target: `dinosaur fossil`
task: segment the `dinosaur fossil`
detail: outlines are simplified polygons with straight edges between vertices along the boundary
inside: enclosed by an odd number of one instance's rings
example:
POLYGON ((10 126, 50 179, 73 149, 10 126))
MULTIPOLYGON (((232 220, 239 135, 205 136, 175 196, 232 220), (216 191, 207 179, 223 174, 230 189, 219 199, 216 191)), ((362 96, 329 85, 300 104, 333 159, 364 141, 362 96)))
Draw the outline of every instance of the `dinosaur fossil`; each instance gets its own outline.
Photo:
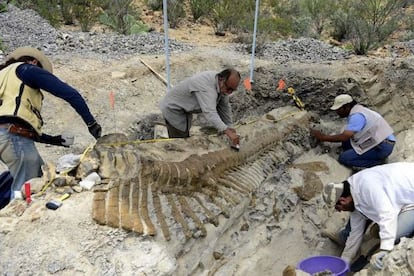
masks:
POLYGON ((216 135, 204 136, 198 135, 185 139, 168 140, 155 143, 136 143, 124 141, 126 138, 119 135, 110 135, 101 139, 78 168, 77 175, 84 175, 94 170, 98 172, 103 180, 101 184, 94 187, 94 195, 92 216, 97 223, 114 227, 118 227, 146 235, 155 235, 160 229, 165 239, 170 241, 172 228, 177 229, 177 223, 186 239, 202 237, 208 234, 204 224, 209 223, 218 226, 220 214, 227 218, 231 216, 234 207, 243 204, 249 204, 255 191, 278 164, 285 162, 289 155, 295 155, 294 147, 289 147, 289 143, 299 143, 307 133, 309 116, 307 112, 289 107, 275 110, 252 122, 240 125, 237 130, 241 137, 241 151, 235 151, 229 148, 227 140, 222 136, 216 135), (285 155, 279 155, 278 147, 286 147, 285 151, 293 151, 285 155))

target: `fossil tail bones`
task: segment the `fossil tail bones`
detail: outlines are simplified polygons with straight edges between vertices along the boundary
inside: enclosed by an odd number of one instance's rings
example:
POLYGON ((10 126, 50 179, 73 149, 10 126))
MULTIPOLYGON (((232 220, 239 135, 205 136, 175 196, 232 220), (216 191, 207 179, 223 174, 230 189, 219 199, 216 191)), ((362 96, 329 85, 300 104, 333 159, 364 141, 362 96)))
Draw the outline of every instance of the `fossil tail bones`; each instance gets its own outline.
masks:
POLYGON ((97 170, 104 181, 94 188, 92 216, 97 223, 114 227, 118 227, 145 235, 155 235, 160 229, 165 239, 170 241, 172 229, 180 229, 187 239, 201 237, 208 234, 204 224, 209 223, 217 226, 220 214, 228 219, 235 207, 241 204, 248 205, 253 193, 278 165, 286 160, 276 148, 284 147, 288 141, 302 139, 298 133, 308 132, 308 112, 287 107, 275 110, 256 120, 252 123, 238 126, 238 131, 242 138, 242 149, 237 152, 230 149, 224 137, 215 135, 211 136, 203 135, 152 144, 114 143, 123 139, 116 135, 109 135, 98 142, 85 160, 80 165, 77 171, 78 175, 84 175, 93 170, 97 170))

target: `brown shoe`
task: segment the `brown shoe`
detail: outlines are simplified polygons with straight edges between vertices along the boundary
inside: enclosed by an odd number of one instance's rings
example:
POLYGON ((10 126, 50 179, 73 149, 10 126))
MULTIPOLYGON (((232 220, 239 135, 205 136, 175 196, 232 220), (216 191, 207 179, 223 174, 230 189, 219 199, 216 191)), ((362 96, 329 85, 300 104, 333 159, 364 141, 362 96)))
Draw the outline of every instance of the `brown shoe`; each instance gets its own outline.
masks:
POLYGON ((325 229, 321 231, 321 235, 322 237, 326 237, 330 239, 331 241, 340 246, 345 246, 345 244, 340 237, 339 232, 325 229))

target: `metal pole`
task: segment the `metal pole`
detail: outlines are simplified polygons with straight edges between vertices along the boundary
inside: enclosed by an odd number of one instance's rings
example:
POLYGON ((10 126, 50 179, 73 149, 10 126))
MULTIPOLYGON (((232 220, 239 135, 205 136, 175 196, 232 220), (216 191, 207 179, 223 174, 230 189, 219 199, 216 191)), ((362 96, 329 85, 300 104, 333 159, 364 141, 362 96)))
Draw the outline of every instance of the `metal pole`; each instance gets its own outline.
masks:
POLYGON ((257 25, 259 9, 259 4, 260 0, 256 0, 255 14, 254 25, 253 37, 252 50, 251 59, 250 78, 250 82, 253 83, 253 78, 254 60, 255 55, 256 39, 257 25))
POLYGON ((166 59, 166 63, 167 87, 167 93, 169 92, 170 88, 170 68, 169 63, 170 65, 169 58, 169 44, 168 31, 169 27, 168 25, 167 6, 167 0, 163 0, 163 4, 164 30, 164 37, 165 51, 166 59))

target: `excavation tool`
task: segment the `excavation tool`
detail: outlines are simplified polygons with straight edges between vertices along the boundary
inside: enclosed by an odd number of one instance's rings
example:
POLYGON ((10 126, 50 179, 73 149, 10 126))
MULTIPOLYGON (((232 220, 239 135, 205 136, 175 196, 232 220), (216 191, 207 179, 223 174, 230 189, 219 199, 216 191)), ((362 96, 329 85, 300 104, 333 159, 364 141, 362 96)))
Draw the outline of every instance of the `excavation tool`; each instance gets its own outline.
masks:
MULTIPOLYGON (((291 95, 293 100, 294 100, 295 104, 300 110, 304 110, 305 106, 305 105, 295 93, 295 91, 293 87, 289 87, 287 92, 291 95)), ((282 79, 281 78, 278 82, 278 86, 276 89, 277 91, 281 91, 285 89, 286 87, 286 82, 282 79)))
POLYGON ((288 93, 291 95, 293 100, 294 100, 295 104, 299 109, 304 110, 305 104, 301 101, 299 97, 295 95, 295 91, 293 87, 289 87, 288 89, 288 93))
POLYGON ((68 193, 64 193, 60 198, 56 200, 52 200, 46 203, 46 206, 48 209, 55 210, 62 206, 64 200, 70 197, 70 194, 68 193))
POLYGON ((240 149, 240 145, 238 144, 231 144, 231 148, 236 151, 239 151, 240 149))

